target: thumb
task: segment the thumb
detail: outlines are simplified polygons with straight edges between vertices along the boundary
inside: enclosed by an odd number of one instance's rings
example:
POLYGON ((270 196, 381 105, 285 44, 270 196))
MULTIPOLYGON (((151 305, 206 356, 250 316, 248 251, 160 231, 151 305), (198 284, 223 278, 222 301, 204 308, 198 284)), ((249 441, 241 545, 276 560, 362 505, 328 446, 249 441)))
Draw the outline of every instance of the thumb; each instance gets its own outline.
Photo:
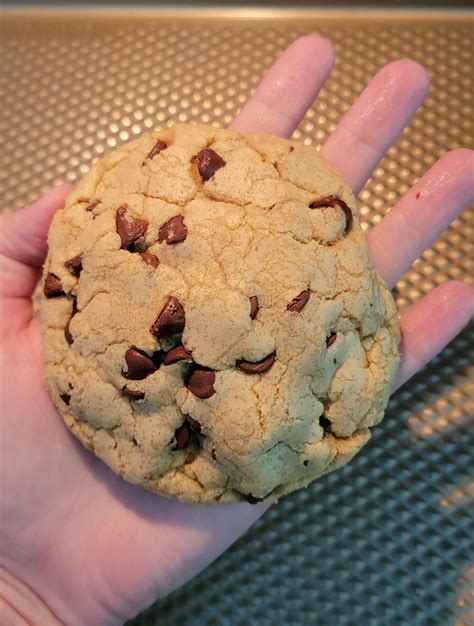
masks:
POLYGON ((64 184, 51 190, 34 203, 18 211, 0 217, 0 297, 5 298, 18 298, 31 296, 38 278, 38 271, 44 261, 47 251, 47 234, 52 219, 55 212, 64 206, 65 199, 73 189, 72 185, 64 184))

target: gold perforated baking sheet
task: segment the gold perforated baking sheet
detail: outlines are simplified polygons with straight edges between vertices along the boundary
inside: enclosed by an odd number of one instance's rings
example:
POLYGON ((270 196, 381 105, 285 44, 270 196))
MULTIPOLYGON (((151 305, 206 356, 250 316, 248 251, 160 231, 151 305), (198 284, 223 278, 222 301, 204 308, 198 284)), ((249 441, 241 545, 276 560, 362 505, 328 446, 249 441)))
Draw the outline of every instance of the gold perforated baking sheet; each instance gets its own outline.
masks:
MULTIPOLYGON (((148 130, 162 128, 178 120, 227 125, 278 54, 296 37, 316 29, 332 39, 337 52, 337 63, 329 82, 294 134, 295 139, 320 147, 369 78, 385 63, 405 55, 421 62, 429 71, 433 85, 423 108, 379 165, 360 195, 361 214, 365 229, 378 222, 385 211, 447 150, 460 146, 473 147, 473 22, 468 13, 391 11, 384 12, 249 10, 228 9, 224 11, 121 11, 11 12, 4 14, 1 27, 1 197, 4 212, 29 202, 54 183, 76 181, 106 152, 148 130)), ((472 330, 465 330, 434 362, 392 398, 385 421, 375 431, 371 444, 347 467, 280 501, 242 540, 193 581, 134 620, 135 625, 185 626, 296 625, 337 626, 356 625, 467 626, 473 623, 472 451, 474 447, 472 423, 474 386, 471 366, 474 343, 472 330)), ((473 279, 474 214, 467 210, 397 284, 396 297, 401 310, 436 286, 449 278, 473 279)))

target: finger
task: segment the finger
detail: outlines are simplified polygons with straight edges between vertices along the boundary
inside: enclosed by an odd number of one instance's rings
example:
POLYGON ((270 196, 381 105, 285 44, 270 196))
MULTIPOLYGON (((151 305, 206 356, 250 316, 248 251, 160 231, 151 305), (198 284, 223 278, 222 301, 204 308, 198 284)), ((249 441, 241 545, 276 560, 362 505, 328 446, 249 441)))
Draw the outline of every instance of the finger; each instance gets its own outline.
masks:
POLYGON ((449 281, 435 288, 420 301, 409 308, 407 312, 402 315, 400 322, 402 340, 400 346, 402 361, 395 380, 394 389, 399 387, 418 371, 447 345, 462 329, 469 321, 474 314, 474 290, 468 285, 460 281, 449 281))
POLYGON ((244 107, 229 127, 235 131, 269 133, 286 137, 290 136, 311 104, 326 80, 334 62, 334 51, 330 42, 318 34, 311 34, 295 40, 283 53, 270 69, 244 107))
POLYGON ((377 73, 343 118, 336 129, 329 137, 321 151, 326 159, 339 173, 357 194, 387 150, 399 135, 424 100, 429 88, 429 78, 423 67, 410 59, 402 59, 388 64, 377 73))
POLYGON ((443 231, 474 198, 474 151, 467 149, 456 149, 442 157, 414 186, 368 234, 368 241, 372 258, 377 269, 387 284, 391 288, 420 254, 436 240, 443 231))
POLYGON ((66 198, 72 189, 72 185, 64 184, 50 191, 34 203, 25 208, 13 213, 0 216, 0 297, 23 297, 31 295, 36 284, 39 269, 43 263, 47 250, 47 233, 54 213, 63 206, 66 198))
POLYGON ((0 227, 0 253, 15 261, 40 268, 46 255, 47 247, 46 240, 49 227, 54 213, 63 206, 66 198, 73 189, 72 185, 64 184, 49 191, 34 203, 18 211, 1 216, 0 227))

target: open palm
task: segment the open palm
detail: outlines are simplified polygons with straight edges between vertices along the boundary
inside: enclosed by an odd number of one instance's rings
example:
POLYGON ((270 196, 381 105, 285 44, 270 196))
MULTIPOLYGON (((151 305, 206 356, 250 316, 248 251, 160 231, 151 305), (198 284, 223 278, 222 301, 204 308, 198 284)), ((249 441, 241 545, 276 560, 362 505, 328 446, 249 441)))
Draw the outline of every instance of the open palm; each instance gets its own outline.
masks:
MULTIPOLYGON (((27 620, 42 624, 119 624, 158 598, 175 589, 207 565, 261 515, 268 505, 188 505, 161 498, 126 483, 79 445, 62 423, 43 384, 39 324, 32 316, 31 298, 46 251, 46 234, 54 212, 60 208, 71 188, 65 185, 50 192, 32 206, 1 218, 0 242, 1 352, 1 411, 0 452, 2 497, 0 505, 0 580, 4 615, 20 614, 27 620)), ((442 157, 368 235, 371 255, 378 270, 391 289, 409 266, 473 198, 474 152, 458 149, 442 157)), ((379 161, 422 102, 428 90, 428 79, 423 68, 408 59, 386 65, 372 80, 321 150, 357 194, 379 161)), ((290 135, 326 80, 335 57, 330 43, 318 35, 309 35, 294 42, 274 65, 231 126, 234 130, 290 135)), ((468 285, 453 280, 435 289, 402 316, 402 362, 395 385, 401 385, 449 342, 469 319, 474 310, 474 295, 468 285)))

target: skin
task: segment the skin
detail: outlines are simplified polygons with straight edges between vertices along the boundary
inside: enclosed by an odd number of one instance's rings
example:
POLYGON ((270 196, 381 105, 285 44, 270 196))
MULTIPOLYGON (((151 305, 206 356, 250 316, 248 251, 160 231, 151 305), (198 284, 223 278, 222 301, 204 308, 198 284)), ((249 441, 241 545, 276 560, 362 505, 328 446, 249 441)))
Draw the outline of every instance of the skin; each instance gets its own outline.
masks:
MULTIPOLYGON (((157 599, 176 589, 209 564, 233 542, 266 510, 267 505, 188 505, 164 499, 127 484, 80 446, 61 421, 43 384, 40 332, 37 321, 32 317, 31 297, 46 253, 46 235, 53 214, 61 207, 72 187, 64 185, 49 192, 31 206, 0 218, 0 309, 3 323, 0 328, 0 460, 2 493, 0 511, 0 623, 83 624, 119 624, 157 599)), ((371 253, 379 271, 391 288, 423 250, 428 247, 473 198, 474 152, 460 148, 443 156, 368 234, 371 253)), ((381 68, 329 138, 321 151, 357 193, 423 101, 430 84, 425 70, 412 60, 400 60, 381 68)), ((261 131, 289 137, 326 80, 335 58, 330 42, 315 34, 296 40, 276 62, 230 127, 242 131, 261 131)), ((466 324, 474 312, 474 292, 467 284, 453 280, 439 286, 401 316, 402 362, 396 381, 397 388, 439 352, 466 324)))

